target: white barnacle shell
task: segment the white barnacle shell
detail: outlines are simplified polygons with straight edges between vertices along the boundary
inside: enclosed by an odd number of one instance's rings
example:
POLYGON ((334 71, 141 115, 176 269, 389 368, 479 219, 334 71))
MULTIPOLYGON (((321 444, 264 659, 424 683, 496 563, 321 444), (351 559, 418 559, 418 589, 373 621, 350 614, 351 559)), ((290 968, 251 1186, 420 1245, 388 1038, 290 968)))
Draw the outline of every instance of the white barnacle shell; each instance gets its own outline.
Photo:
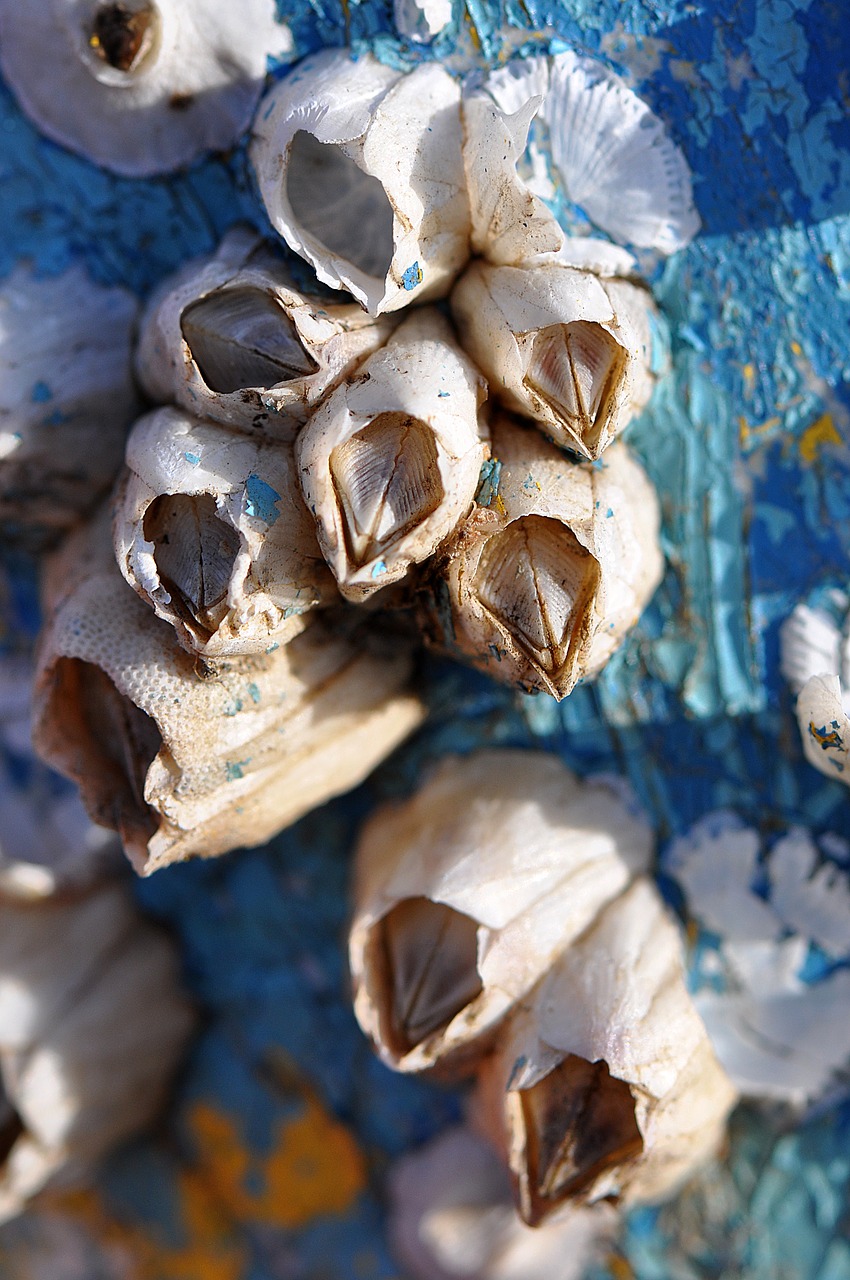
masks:
POLYGON ((272 643, 285 643, 305 627, 310 608, 340 598, 316 540, 314 523, 302 500, 291 444, 244 436, 214 423, 197 421, 179 409, 163 408, 137 421, 127 442, 127 471, 114 502, 114 536, 117 564, 128 582, 176 631, 179 641, 190 651, 212 659, 230 654, 264 653, 272 643))
POLYGON ((431 618, 435 628, 430 638, 503 682, 544 691, 559 699, 567 695, 579 680, 597 674, 639 617, 660 581, 664 563, 658 541, 659 516, 656 495, 644 472, 621 443, 615 443, 598 463, 573 463, 534 431, 522 428, 503 415, 492 427, 492 487, 487 506, 477 506, 444 554, 431 618))
POLYGON ((622 280, 602 279, 593 274, 561 265, 540 265, 530 269, 495 267, 479 260, 471 265, 452 292, 452 306, 460 341, 488 378, 492 392, 510 408, 531 418, 556 443, 595 460, 646 403, 653 387, 655 309, 648 291, 622 280))
POLYGON ((455 529, 471 507, 486 451, 486 431, 478 416, 485 392, 482 377, 455 343, 448 322, 434 309, 418 310, 397 329, 386 346, 368 358, 353 376, 336 389, 311 417, 295 444, 300 480, 306 502, 317 521, 319 543, 344 596, 356 602, 403 577, 412 565, 424 561, 455 529))
POLYGON ((47 769, 33 754, 30 738, 30 707, 33 671, 31 661, 24 653, 0 654, 0 812, 4 816, 0 833, 0 900, 37 901, 60 892, 77 891, 106 876, 123 864, 114 834, 91 824, 75 789, 47 769))
POLYGON ((602 64, 567 51, 555 55, 530 57, 490 73, 480 90, 464 99, 467 161, 475 247, 493 262, 511 265, 569 248, 569 242, 545 203, 529 189, 530 175, 516 172, 528 162, 527 134, 535 114, 546 128, 555 174, 567 196, 595 225, 620 242, 669 254, 685 246, 697 232, 700 223, 693 206, 690 173, 682 151, 670 139, 663 123, 638 96, 602 64), (524 221, 529 223, 530 239, 523 245, 524 221))
POLYGON ((525 1221, 536 1225, 565 1202, 592 1203, 604 1198, 625 1203, 653 1201, 670 1193, 718 1147, 736 1092, 716 1058, 704 1026, 686 989, 679 929, 667 913, 653 882, 642 876, 603 909, 591 927, 563 952, 506 1026, 494 1054, 480 1067, 476 1122, 504 1154, 513 1175, 518 1207, 525 1221))
POLYGON ((781 627, 782 672, 797 696, 796 713, 805 754, 810 764, 828 777, 850 785, 850 638, 845 620, 843 633, 826 610, 798 605, 781 627))
POLYGON ((444 296, 469 255, 469 212, 461 150, 460 87, 437 62, 423 63, 406 76, 381 64, 370 54, 353 61, 348 50, 327 50, 304 61, 264 97, 254 123, 251 154, 261 194, 273 226, 293 249, 311 262, 320 280, 335 288, 346 288, 373 314, 400 309, 409 303, 444 296))
POLYGON ((135 367, 142 386, 154 400, 164 403, 175 401, 194 414, 269 437, 291 439, 320 399, 351 369, 388 338, 393 323, 386 318, 372 319, 356 302, 332 301, 307 294, 295 287, 284 261, 257 234, 240 227, 227 234, 215 254, 192 262, 164 281, 152 296, 142 317, 135 367))
POLYGON ((611 1205, 567 1206, 534 1231, 521 1222, 514 1209, 509 1175, 488 1144, 469 1129, 459 1127, 444 1132, 426 1146, 402 1157, 390 1170, 389 1187, 391 1205, 388 1226, 390 1244, 406 1275, 422 1280, 582 1280, 590 1263, 597 1261, 614 1234, 619 1220, 611 1205))
POLYGON ((356 856, 354 915, 349 945, 356 1017, 386 1063, 401 1071, 466 1069, 490 1047, 497 1027, 549 967, 556 955, 587 929, 603 906, 623 890, 635 874, 648 869, 652 836, 643 818, 631 814, 607 786, 579 783, 557 757, 538 752, 491 750, 443 761, 428 782, 408 801, 380 809, 363 830, 356 856))
POLYGON ((110 485, 121 464, 126 430, 138 406, 130 365, 130 347, 136 310, 136 299, 124 288, 96 286, 80 268, 72 268, 59 277, 39 279, 20 266, 0 287, 0 522, 12 522, 22 527, 53 531, 69 527, 110 485))
POLYGON ((18 1214, 32 1196, 45 1188, 72 1185, 90 1175, 93 1164, 113 1146, 151 1121, 158 1110, 193 1025, 194 1017, 178 985, 176 953, 166 937, 138 916, 124 886, 110 885, 71 902, 47 902, 36 907, 0 902, 0 1223, 18 1214))
POLYGON ((44 760, 77 782, 92 819, 119 832, 135 870, 146 875, 167 864, 193 856, 214 856, 240 845, 258 845, 314 807, 358 784, 424 717, 421 701, 405 689, 413 662, 408 648, 376 631, 349 636, 343 623, 326 627, 314 622, 286 645, 270 644, 268 653, 206 664, 180 647, 172 631, 122 579, 113 558, 107 511, 69 540, 50 564, 46 587, 46 626, 42 637, 34 703, 34 744, 44 760))
POLYGON ((54 140, 116 173, 129 176, 146 176, 178 169, 209 149, 230 147, 247 128, 262 89, 269 56, 282 57, 293 50, 290 30, 276 21, 274 0, 242 0, 238 7, 211 0, 48 0, 25 6, 4 0, 0 8, 0 67, 26 113, 54 140))

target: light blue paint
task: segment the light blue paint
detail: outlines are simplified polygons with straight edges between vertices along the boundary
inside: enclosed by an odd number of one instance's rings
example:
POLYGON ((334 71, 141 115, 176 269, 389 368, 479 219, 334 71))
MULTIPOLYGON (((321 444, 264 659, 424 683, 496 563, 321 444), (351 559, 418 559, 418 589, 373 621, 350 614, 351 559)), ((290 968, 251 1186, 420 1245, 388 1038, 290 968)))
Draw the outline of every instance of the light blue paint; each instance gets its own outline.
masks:
POLYGON ((275 507, 281 496, 274 488, 255 474, 250 474, 245 483, 246 504, 246 511, 248 515, 260 519, 270 527, 274 525, 281 513, 275 507))
POLYGON ((370 576, 375 579, 387 572, 387 567, 384 560, 379 560, 373 565, 370 576))
POLYGON ((199 455, 189 452, 184 452, 184 458, 193 466, 199 465, 201 460, 199 455))
POLYGON ((405 270, 402 275, 402 282, 403 286, 406 291, 411 291, 418 287, 422 282, 423 278, 423 273, 417 260, 405 270))

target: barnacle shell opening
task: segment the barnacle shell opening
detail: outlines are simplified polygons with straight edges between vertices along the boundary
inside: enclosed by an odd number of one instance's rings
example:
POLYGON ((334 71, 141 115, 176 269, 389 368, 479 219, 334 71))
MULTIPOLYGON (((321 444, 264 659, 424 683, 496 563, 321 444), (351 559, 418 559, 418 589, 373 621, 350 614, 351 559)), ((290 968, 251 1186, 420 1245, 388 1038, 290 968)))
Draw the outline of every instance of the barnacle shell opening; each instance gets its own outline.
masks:
POLYGON ((591 1063, 571 1053, 532 1087, 509 1092, 506 1109, 511 1144, 525 1148, 526 1169, 518 1184, 521 1216, 530 1227, 538 1224, 559 1205, 582 1196, 602 1174, 641 1154, 644 1145, 635 1114, 635 1102, 628 1084, 612 1076, 603 1060, 591 1063))
POLYGON ((596 322, 578 322, 549 326, 538 331, 533 340, 531 357, 523 381, 528 389, 550 407, 554 415, 569 424, 582 453, 592 458, 598 455, 600 441, 617 410, 628 365, 627 355, 615 338, 596 322))
POLYGON ((569 682, 579 649, 586 640, 588 614, 599 587, 600 569, 598 562, 566 526, 546 517, 532 515, 520 518, 487 541, 469 586, 504 637, 521 649, 543 682, 550 681, 558 688, 569 682))
POLYGON ((365 427, 333 450, 330 457, 330 469, 344 530, 345 540, 352 563, 359 568, 388 552, 410 531, 438 508, 444 494, 435 439, 427 425, 413 417, 399 412, 388 412, 379 415, 365 427))
POLYGON ((90 66, 93 75, 109 84, 121 84, 120 78, 114 72, 125 75, 134 74, 142 69, 146 60, 155 57, 161 37, 161 18, 157 6, 148 0, 133 0, 129 3, 100 0, 89 14, 87 24, 82 26, 81 34, 95 61, 90 66))
POLYGON ((294 323, 276 301, 258 288, 237 287, 212 293, 187 307, 181 318, 181 329, 191 354, 204 380, 212 391, 227 394, 254 387, 266 389, 286 381, 313 373, 319 367, 300 342, 294 323))
POLYGON ((421 897, 400 900, 381 920, 373 942, 373 963, 384 972, 378 980, 379 988, 388 993, 389 1007, 378 1014, 385 1020, 388 1042, 400 1057, 445 1026, 482 993, 483 985, 476 966, 478 939, 478 922, 446 905, 421 897))
POLYGON ((153 554, 162 585, 170 593, 172 607, 201 644, 209 640, 227 611, 227 593, 241 541, 236 530, 218 518, 215 500, 210 494, 164 494, 154 500, 145 513, 143 521, 144 538, 154 546, 153 554))

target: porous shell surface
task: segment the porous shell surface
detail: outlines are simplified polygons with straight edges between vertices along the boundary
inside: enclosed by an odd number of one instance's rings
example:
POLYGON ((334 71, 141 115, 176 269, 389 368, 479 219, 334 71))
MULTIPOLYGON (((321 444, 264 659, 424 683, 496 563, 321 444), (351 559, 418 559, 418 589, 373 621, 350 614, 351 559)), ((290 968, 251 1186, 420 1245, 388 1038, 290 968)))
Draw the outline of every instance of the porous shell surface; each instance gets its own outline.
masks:
POLYGON ((307 506, 316 518, 319 543, 343 594, 355 602, 402 578, 411 566, 425 560, 452 533, 471 507, 486 449, 487 431, 478 413, 486 391, 480 374, 455 343, 449 324, 433 309, 421 309, 405 320, 384 348, 370 356, 355 374, 334 391, 311 418, 296 442, 299 478, 307 506))
POLYGON ((127 444, 127 471, 114 501, 114 538, 117 563, 125 579, 175 631, 183 647, 206 658, 266 652, 271 644, 283 644, 304 628, 309 609, 340 598, 316 540, 315 525, 300 496, 291 444, 243 436, 211 422, 201 422, 176 409, 163 408, 137 421, 127 444), (167 564, 180 579, 168 578, 163 543, 167 543, 167 564))
POLYGON ((176 954, 164 936, 138 917, 125 888, 111 885, 74 902, 24 906, 0 902, 0 1099, 11 1111, 7 1118, 20 1129, 0 1169, 0 1223, 18 1214, 33 1195, 49 1186, 68 1186, 90 1174, 92 1164, 111 1147, 148 1123, 157 1113, 195 1018, 178 987, 176 954))
POLYGON ((258 656, 202 665, 178 645, 173 632, 124 582, 115 564, 107 511, 69 540, 50 564, 45 586, 47 624, 41 641, 34 707, 34 743, 42 758, 78 783, 92 819, 119 831, 129 858, 141 875, 190 856, 214 856, 240 845, 258 845, 317 805, 359 783, 424 717, 424 706, 405 687, 413 663, 407 645, 375 631, 350 637, 342 624, 326 628, 314 623, 291 642, 258 656))
MULTIPOLYGON (((680 936, 653 883, 642 876, 601 911, 595 923, 563 953, 512 1018, 492 1057, 482 1065, 475 1111, 476 1124, 503 1151, 513 1174, 518 1207, 526 1220, 535 1224, 570 1199, 591 1203, 607 1197, 623 1203, 648 1202, 669 1194, 717 1148, 737 1094, 717 1060, 685 985, 680 936), (523 1097, 534 1088, 545 1093, 551 1080, 551 1102, 540 1103, 538 1114, 549 1115, 546 1143, 551 1148, 558 1135, 558 1098, 562 1086, 554 1073, 568 1059, 603 1065, 612 1080, 627 1084, 639 1136, 638 1149, 623 1158, 613 1157, 579 1169, 579 1187, 547 1196, 537 1184, 535 1137, 523 1097)), ((571 1127, 582 1120, 568 1104, 563 1110, 563 1147, 569 1151, 571 1127)))
POLYGON ((93 506, 120 468, 126 431, 138 406, 129 360, 137 304, 132 294, 121 288, 107 288, 94 284, 81 268, 72 268, 59 277, 39 279, 21 266, 0 287, 0 521, 12 522, 24 529, 51 533, 67 527, 93 506))
POLYGON ((478 222, 479 250, 489 255, 488 241, 492 238, 496 262, 514 262, 521 251, 521 215, 533 204, 535 225, 541 233, 529 247, 536 252, 556 249, 557 229, 550 225, 543 235, 546 206, 529 192, 516 171, 535 106, 547 130, 553 165, 569 200, 580 208, 595 225, 619 242, 668 254, 684 247, 697 232, 700 222, 693 205, 690 174, 684 155, 668 135, 665 125, 635 93, 602 64, 568 50, 552 56, 537 56, 512 62, 488 75, 481 89, 498 107, 498 116, 476 105, 473 134, 484 138, 467 164, 481 166, 488 136, 500 129, 512 135, 511 148, 500 153, 491 178, 480 173, 472 184, 473 219, 478 222), (499 218, 492 219, 493 208, 500 208, 499 218))
POLYGON ((51 139, 119 174, 138 177, 171 171, 187 164, 209 149, 231 147, 247 128, 264 84, 268 57, 283 58, 293 51, 290 30, 275 20, 275 0, 242 0, 236 7, 213 0, 133 0, 122 7, 99 0, 44 0, 25 6, 6 0, 0 6, 0 67, 25 111, 51 139), (120 8, 150 15, 150 25, 135 59, 125 70, 110 62, 96 33, 100 14, 107 21, 120 8))
MULTIPOLYGON (((306 294, 295 286, 284 261, 258 235, 242 227, 229 232, 214 255, 189 263, 173 276, 166 279, 152 296, 142 318, 135 370, 143 387, 154 400, 163 403, 177 402, 191 413, 271 438, 292 439, 316 404, 350 369, 387 340, 392 328, 391 320, 371 318, 356 302, 330 301, 306 294), (299 363, 310 370, 264 387, 247 385, 231 391, 216 390, 208 384, 187 339, 183 322, 192 307, 206 299, 223 308, 229 299, 245 299, 250 295, 255 301, 256 326, 252 326, 250 315, 241 321, 231 321, 229 337, 238 342, 238 324, 244 325, 246 345, 250 344, 262 317, 266 336, 272 333, 274 309, 279 312, 279 328, 299 350, 299 363)), ((215 317, 206 323, 214 328, 215 317)))
POLYGON ((531 418, 555 443, 595 460, 649 400, 654 382, 653 369, 655 309, 649 292, 626 281, 598 278, 595 274, 559 265, 542 265, 529 269, 495 267, 478 260, 470 266, 453 291, 451 303, 461 343, 488 378, 492 392, 508 407, 531 418))
POLYGON ((392 70, 367 54, 354 61, 347 50, 328 50, 304 61, 265 96, 255 121, 251 155, 261 194, 272 224, 294 250, 311 262, 320 280, 334 288, 346 288, 373 314, 395 310, 414 302, 444 296, 469 255, 469 209, 462 160, 459 86, 438 63, 423 63, 406 76, 392 70))
POLYGON ((443 1133, 426 1146, 404 1156, 391 1170, 389 1186, 391 1201, 388 1233, 393 1252, 409 1275, 419 1280, 555 1280, 581 1280, 591 1262, 597 1260, 617 1228, 617 1214, 608 1204, 590 1208, 569 1206, 534 1231, 519 1220, 513 1207, 509 1177, 490 1146, 467 1128, 454 1128, 443 1133))
POLYGON ((503 416, 490 429, 494 465, 487 506, 478 504, 444 553, 440 578, 427 605, 429 638, 503 682, 539 689, 561 699, 581 680, 596 674, 615 651, 649 601, 660 580, 664 563, 658 541, 659 515, 656 496, 644 472, 621 442, 615 442, 598 463, 572 463, 538 434, 503 416))
MULTIPOLYGON (((651 853, 651 833, 643 818, 628 811, 609 787, 579 783, 557 757, 538 752, 492 750, 443 761, 425 785, 408 801, 380 809, 365 826, 356 853, 354 913, 349 948, 357 1020, 387 1063, 400 1071, 467 1069, 490 1047, 496 1028, 565 948, 592 924, 602 907, 625 888, 634 875, 647 869, 651 853), (451 908, 475 923, 479 994, 415 1047, 402 1051, 392 1031, 392 996, 380 924, 399 903, 422 898, 451 908)), ((422 938, 423 969, 429 940, 422 938)))

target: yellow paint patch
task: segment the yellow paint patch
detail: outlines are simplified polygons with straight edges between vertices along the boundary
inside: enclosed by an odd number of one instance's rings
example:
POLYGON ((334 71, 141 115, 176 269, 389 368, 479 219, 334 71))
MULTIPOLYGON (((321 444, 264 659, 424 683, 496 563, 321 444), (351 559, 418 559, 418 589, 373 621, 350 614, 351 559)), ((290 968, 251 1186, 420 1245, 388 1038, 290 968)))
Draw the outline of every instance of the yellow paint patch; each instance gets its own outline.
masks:
POLYGON ((747 451, 755 447, 760 442, 760 438, 781 424, 781 420, 778 416, 774 416, 759 424, 750 424, 744 416, 739 416, 738 420, 740 445, 743 450, 747 451))
POLYGON ((205 1103, 199 1103, 190 1115, 190 1125, 198 1142, 201 1166, 236 1219, 293 1229, 320 1215, 346 1213, 366 1184, 364 1159, 350 1131, 328 1114, 316 1098, 307 1095, 303 1112, 292 1120, 280 1122, 273 1151, 265 1156, 248 1151, 232 1117, 205 1103))
POLYGON ((792 341, 790 345, 792 353, 797 356, 801 356, 803 354, 803 350, 800 344, 796 341, 792 341))
POLYGON ((800 454, 805 462, 811 464, 815 461, 820 449, 827 443, 842 445, 842 439, 829 413, 825 413, 807 428, 800 440, 800 454))

